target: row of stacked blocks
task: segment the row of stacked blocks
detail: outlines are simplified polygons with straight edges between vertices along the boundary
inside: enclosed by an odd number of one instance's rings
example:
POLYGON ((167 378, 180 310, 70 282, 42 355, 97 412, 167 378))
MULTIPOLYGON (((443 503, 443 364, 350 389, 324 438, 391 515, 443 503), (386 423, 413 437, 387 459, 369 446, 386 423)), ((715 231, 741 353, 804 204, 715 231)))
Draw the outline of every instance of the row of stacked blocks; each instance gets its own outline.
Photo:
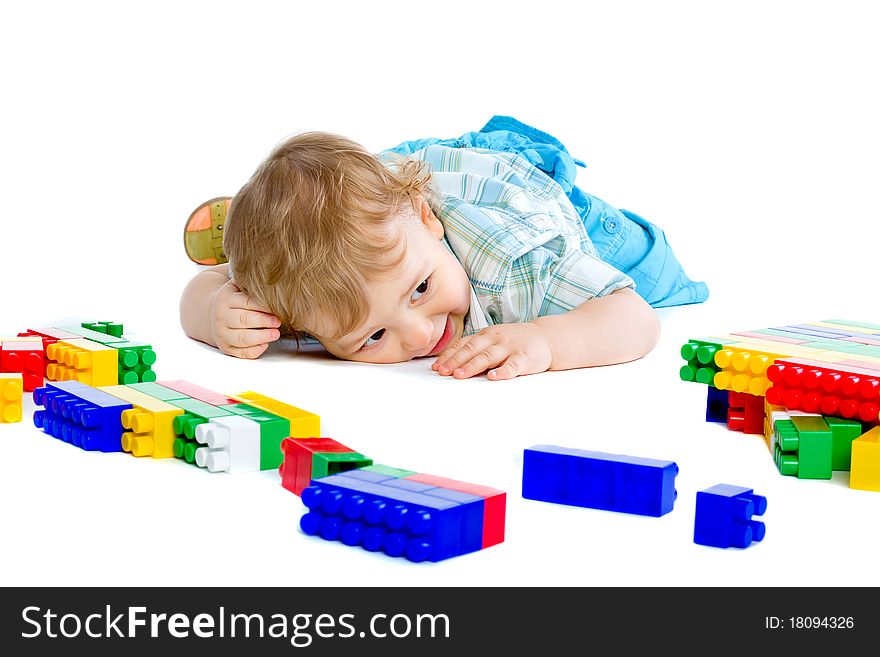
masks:
POLYGON ((680 370, 681 380, 708 384, 706 421, 726 422, 730 429, 763 435, 779 472, 800 478, 830 479, 833 471, 850 471, 850 488, 880 491, 880 326, 846 320, 826 320, 812 323, 769 328, 689 340, 680 351, 687 363, 680 370))
MULTIPOLYGON (((152 368, 157 356, 150 345, 129 340, 123 336, 123 325, 111 322, 86 322, 78 326, 30 329, 11 338, 0 338, 0 374, 21 374, 23 392, 31 392, 43 385, 44 380, 55 381, 73 380, 93 386, 102 386, 150 381, 156 378, 152 368)), ((0 422, 19 421, 6 419, 0 414, 0 422)))
POLYGON ((278 468, 284 487, 301 496, 308 510, 299 523, 304 533, 415 561, 438 561, 495 545, 504 540, 506 494, 496 489, 377 464, 330 438, 320 436, 319 416, 251 391, 226 396, 185 381, 150 382, 95 388, 74 380, 47 384, 34 390, 34 402, 43 408, 34 412, 34 424, 53 436, 84 449, 108 452, 128 451, 134 455, 158 458, 176 457, 213 472, 235 473, 278 468))
MULTIPOLYGON (((550 445, 537 445, 523 451, 522 496, 526 499, 632 514, 659 517, 672 511, 677 495, 674 482, 679 470, 676 462, 584 450, 550 445)), ((725 484, 719 484, 697 493, 693 537, 695 543, 720 548, 745 548, 765 537, 765 524, 752 518, 764 515, 767 505, 766 497, 753 494, 753 489, 725 484)))

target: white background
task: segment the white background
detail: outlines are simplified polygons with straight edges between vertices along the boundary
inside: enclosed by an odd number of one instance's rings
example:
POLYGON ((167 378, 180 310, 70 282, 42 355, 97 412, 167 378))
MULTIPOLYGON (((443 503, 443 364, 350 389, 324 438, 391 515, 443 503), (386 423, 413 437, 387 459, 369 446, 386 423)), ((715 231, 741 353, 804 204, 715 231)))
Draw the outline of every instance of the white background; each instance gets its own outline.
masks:
POLYGON ((679 346, 690 337, 836 317, 878 322, 877 282, 880 107, 877 97, 878 26, 866 3, 756 2, 570 3, 446 1, 441 3, 383 2, 267 3, 37 3, 5 7, 0 18, 0 176, 3 204, 0 214, 0 336, 43 325, 107 319, 125 323, 126 335, 155 345, 159 380, 182 378, 226 393, 253 389, 320 414, 324 433, 380 462, 508 490, 507 540, 500 546, 437 564, 416 564, 304 536, 298 529, 302 502, 280 486, 277 472, 238 476, 214 475, 177 461, 88 453, 53 439, 28 424, 34 405, 27 400, 23 424, 0 427, 0 583, 7 585, 623 585, 877 585, 878 493, 849 490, 847 472, 823 482, 779 476, 761 439, 704 423, 705 387, 678 381, 679 346), (343 133, 376 151, 421 136, 453 137, 479 128, 495 113, 513 116, 555 135, 590 167, 576 181, 585 190, 662 225, 690 277, 708 282, 712 297, 704 304, 661 311, 663 334, 657 349, 641 361, 614 367, 537 375, 510 382, 442 380, 425 360, 390 366, 359 365, 277 348, 257 361, 234 360, 186 338, 177 325, 179 292, 197 269, 184 256, 181 232, 190 210, 209 197, 235 193, 277 141, 304 129, 343 133), (520 498, 522 449, 538 442, 673 460, 680 466, 676 509, 660 519, 545 504, 520 498), (720 482, 748 486, 769 499, 766 540, 743 551, 706 548, 692 543, 695 493, 720 482))

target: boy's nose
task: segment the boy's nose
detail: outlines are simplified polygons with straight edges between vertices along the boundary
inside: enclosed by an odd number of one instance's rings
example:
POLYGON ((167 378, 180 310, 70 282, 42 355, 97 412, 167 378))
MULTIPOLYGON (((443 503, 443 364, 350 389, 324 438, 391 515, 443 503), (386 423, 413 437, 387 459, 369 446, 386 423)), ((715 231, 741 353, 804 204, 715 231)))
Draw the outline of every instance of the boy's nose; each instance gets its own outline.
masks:
POLYGON ((434 325, 429 318, 418 317, 414 317, 407 325, 404 330, 402 336, 404 347, 412 351, 419 351, 431 346, 431 342, 434 332, 434 325))

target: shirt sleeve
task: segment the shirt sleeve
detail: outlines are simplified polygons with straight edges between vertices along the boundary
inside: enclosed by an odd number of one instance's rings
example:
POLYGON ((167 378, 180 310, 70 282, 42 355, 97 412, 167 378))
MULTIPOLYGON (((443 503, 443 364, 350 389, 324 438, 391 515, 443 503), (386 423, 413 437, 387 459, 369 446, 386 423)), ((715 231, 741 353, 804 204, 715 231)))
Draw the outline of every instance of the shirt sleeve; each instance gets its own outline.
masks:
POLYGON ((591 253, 574 250, 558 255, 548 248, 538 248, 524 254, 513 263, 508 282, 502 294, 502 313, 506 322, 526 322, 541 316, 562 314, 591 299, 604 296, 622 288, 636 286, 631 278, 591 253))

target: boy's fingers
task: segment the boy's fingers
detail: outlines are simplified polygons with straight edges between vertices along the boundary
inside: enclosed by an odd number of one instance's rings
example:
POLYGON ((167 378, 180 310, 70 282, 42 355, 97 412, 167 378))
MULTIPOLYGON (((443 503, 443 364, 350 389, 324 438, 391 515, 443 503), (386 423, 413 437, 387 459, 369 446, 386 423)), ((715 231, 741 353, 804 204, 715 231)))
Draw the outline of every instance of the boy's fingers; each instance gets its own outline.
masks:
POLYGON ((481 373, 503 361, 506 355, 500 347, 496 345, 492 345, 476 354, 473 358, 453 370, 453 376, 456 378, 468 378, 481 373))
POLYGON ((280 330, 272 328, 265 329, 239 329, 231 331, 230 340, 230 346, 233 348, 249 348, 277 340, 280 336, 280 330))
POLYGON ((448 375, 478 354, 486 343, 486 340, 481 340, 479 335, 474 336, 470 336, 466 339, 462 339, 442 354, 438 360, 438 366, 437 371, 442 375, 448 375))
POLYGON ((268 344, 260 344, 244 348, 234 347, 229 347, 224 351, 229 355, 246 359, 256 359, 265 352, 268 347, 268 344))
POLYGON ((525 372, 526 368, 525 356, 519 352, 510 356, 500 367, 491 370, 487 373, 487 377, 491 380, 506 380, 514 378, 525 372))
POLYGON ((259 329, 264 328, 279 328, 281 324, 280 320, 274 315, 267 313, 239 308, 233 307, 228 317, 230 325, 234 325, 237 328, 259 329))

